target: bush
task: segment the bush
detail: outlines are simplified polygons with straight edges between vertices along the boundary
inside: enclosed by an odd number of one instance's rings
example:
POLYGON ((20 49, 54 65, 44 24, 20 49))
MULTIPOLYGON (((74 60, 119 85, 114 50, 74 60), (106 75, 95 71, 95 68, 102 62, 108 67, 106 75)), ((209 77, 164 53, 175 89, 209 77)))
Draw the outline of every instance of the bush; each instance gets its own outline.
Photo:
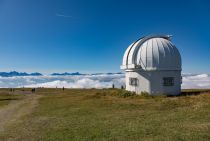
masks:
POLYGON ((119 90, 118 96, 126 98, 125 97, 135 96, 137 94, 134 92, 130 92, 125 90, 121 90, 120 92, 119 90))
POLYGON ((142 93, 141 91, 141 96, 145 96, 146 97, 150 96, 148 92, 143 91, 142 93))

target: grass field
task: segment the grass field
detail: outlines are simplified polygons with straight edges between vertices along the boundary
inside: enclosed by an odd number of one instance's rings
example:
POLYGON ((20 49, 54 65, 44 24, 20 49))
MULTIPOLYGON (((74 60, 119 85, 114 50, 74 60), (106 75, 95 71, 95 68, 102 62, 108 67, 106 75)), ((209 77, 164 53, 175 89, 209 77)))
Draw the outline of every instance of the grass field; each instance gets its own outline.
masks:
MULTIPOLYGON (((40 140, 47 141, 133 141, 146 140, 171 141, 175 140, 210 141, 210 92, 202 91, 202 94, 187 96, 170 97, 162 96, 155 97, 130 95, 123 91, 115 89, 67 89, 64 91, 61 89, 38 89, 35 94, 32 94, 29 89, 19 89, 14 92, 11 92, 6 89, 0 89, 0 140, 5 141, 9 140, 26 141, 36 141, 40 140)), ((200 92, 200 90, 183 90, 186 92, 200 92)))

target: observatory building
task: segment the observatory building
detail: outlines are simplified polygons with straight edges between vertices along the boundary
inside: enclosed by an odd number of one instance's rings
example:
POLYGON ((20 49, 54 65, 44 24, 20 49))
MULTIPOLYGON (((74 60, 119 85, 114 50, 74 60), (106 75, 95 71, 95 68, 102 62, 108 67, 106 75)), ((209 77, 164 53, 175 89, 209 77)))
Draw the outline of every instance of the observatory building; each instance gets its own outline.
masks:
POLYGON ((125 70, 126 90, 135 92, 140 95, 143 92, 147 92, 152 95, 164 94, 171 95, 176 95, 180 94, 181 90, 182 77, 181 76, 181 57, 179 52, 177 48, 171 42, 171 36, 167 35, 152 35, 141 38, 130 45, 125 52, 122 64, 121 69, 125 70))

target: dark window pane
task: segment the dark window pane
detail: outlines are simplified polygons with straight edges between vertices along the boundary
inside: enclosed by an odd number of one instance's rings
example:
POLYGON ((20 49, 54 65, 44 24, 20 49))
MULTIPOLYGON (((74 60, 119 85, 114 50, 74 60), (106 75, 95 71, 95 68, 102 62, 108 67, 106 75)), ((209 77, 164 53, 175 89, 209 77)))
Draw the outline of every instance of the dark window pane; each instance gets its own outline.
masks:
POLYGON ((166 86, 174 86, 174 77, 164 77, 163 80, 163 85, 166 86))
POLYGON ((136 86, 138 86, 138 79, 136 78, 129 78, 129 85, 136 86))

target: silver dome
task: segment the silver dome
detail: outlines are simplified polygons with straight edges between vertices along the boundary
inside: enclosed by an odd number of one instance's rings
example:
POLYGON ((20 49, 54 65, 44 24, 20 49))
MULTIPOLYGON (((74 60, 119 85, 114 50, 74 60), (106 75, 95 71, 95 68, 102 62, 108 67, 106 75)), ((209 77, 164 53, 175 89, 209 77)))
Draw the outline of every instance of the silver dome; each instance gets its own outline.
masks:
POLYGON ((170 36, 160 35, 150 35, 152 36, 147 36, 140 39, 130 45, 125 52, 123 59, 123 63, 122 64, 121 69, 130 70, 134 69, 151 70, 181 70, 181 57, 179 52, 177 48, 172 44, 170 40, 170 36))

